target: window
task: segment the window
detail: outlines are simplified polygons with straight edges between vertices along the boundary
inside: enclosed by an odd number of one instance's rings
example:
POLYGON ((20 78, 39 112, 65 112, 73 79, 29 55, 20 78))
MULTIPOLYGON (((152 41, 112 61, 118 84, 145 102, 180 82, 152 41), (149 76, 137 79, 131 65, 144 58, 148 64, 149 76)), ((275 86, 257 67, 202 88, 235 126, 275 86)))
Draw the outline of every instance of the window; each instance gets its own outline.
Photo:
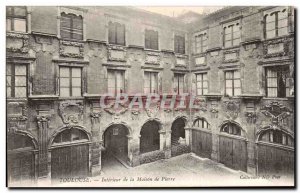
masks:
POLYGON ((268 97, 278 97, 283 98, 289 96, 289 83, 288 79, 289 71, 289 67, 287 66, 276 66, 274 67, 267 67, 266 70, 266 93, 268 97))
POLYGON ((115 23, 109 22, 109 30, 108 34, 109 42, 110 44, 125 45, 125 27, 124 23, 123 25, 116 22, 115 23))
POLYGON ((209 125, 207 121, 203 118, 200 118, 196 119, 193 123, 193 127, 205 128, 208 129, 209 127, 209 125))
POLYGON ((9 6, 6 9, 7 16, 6 17, 6 27, 7 31, 12 31, 25 32, 27 31, 26 16, 27 12, 26 11, 26 7, 16 6, 13 7, 9 6))
POLYGON ((175 35, 174 44, 175 53, 185 54, 185 38, 186 37, 182 36, 175 35))
POLYGON ((125 84, 124 75, 124 71, 118 70, 108 70, 108 92, 112 94, 117 95, 119 93, 124 93, 125 91, 125 84))
POLYGON ((158 93, 158 73, 156 72, 145 72, 145 77, 144 88, 144 92, 145 94, 152 93, 158 93))
POLYGON ((81 140, 88 140, 88 136, 82 131, 81 131, 78 129, 66 129, 57 135, 54 140, 54 143, 58 143, 71 142, 81 140))
POLYGON ((65 97, 81 96, 82 92, 81 87, 81 80, 82 82, 81 75, 81 68, 77 67, 60 67, 60 73, 59 71, 60 81, 60 96, 65 97))
POLYGON ((201 53, 206 51, 207 49, 207 34, 205 33, 201 34, 200 34, 196 36, 195 37, 195 52, 197 53, 201 53))
POLYGON ((204 95, 208 93, 208 88, 207 73, 202 73, 200 74, 196 74, 196 81, 197 91, 197 95, 204 95))
POLYGON ((241 128, 237 125, 233 123, 227 123, 221 128, 221 132, 224 132, 232 135, 236 135, 241 136, 241 128))
POLYGON ((286 9, 284 9, 284 10, 271 13, 266 15, 265 18, 265 38, 272 38, 280 36, 287 35, 288 33, 288 14, 286 9))
POLYGON ((61 14, 60 27, 60 34, 62 38, 68 39, 79 40, 83 40, 83 20, 82 16, 77 16, 74 14, 69 14, 63 13, 61 14))
POLYGON ((294 146, 294 140, 290 135, 283 132, 279 130, 273 130, 269 129, 261 133, 261 135, 259 137, 259 141, 263 141, 267 142, 280 144, 290 146, 294 146))
POLYGON ((226 71, 225 74, 225 91, 226 95, 231 96, 237 96, 241 94, 241 87, 240 76, 240 72, 238 71, 226 71))
POLYGON ((31 138, 30 137, 19 134, 12 133, 8 133, 7 136, 7 149, 10 150, 25 148, 30 148, 34 149, 34 145, 31 138))
POLYGON ((177 94, 182 94, 184 91, 184 74, 174 74, 174 78, 175 88, 177 94))
POLYGON ((239 23, 238 23, 224 27, 224 44, 225 48, 234 46, 238 46, 239 45, 241 40, 240 38, 241 36, 240 27, 239 23))
POLYGON ((145 48, 148 49, 158 50, 158 32, 153 30, 145 30, 145 48))
POLYGON ((15 98, 26 97, 27 95, 27 65, 21 64, 7 64, 6 73, 6 83, 7 97, 17 97, 15 98))

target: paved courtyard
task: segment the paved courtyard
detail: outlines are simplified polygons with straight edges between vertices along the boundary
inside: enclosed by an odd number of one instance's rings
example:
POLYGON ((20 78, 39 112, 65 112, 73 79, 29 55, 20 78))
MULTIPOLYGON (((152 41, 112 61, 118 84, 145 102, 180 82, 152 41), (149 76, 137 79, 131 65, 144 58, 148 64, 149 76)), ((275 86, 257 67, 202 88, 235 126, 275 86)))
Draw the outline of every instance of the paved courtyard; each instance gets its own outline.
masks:
POLYGON ((128 168, 124 166, 113 157, 103 161, 103 172, 101 176, 89 178, 89 182, 84 184, 71 182, 62 184, 64 186, 88 186, 111 187, 117 186, 126 187, 137 187, 141 186, 146 187, 155 187, 159 186, 168 187, 197 186, 195 187, 228 186, 249 186, 262 185, 266 186, 275 185, 283 185, 292 184, 292 181, 288 181, 282 177, 278 178, 272 176, 268 179, 263 179, 263 175, 258 179, 255 177, 240 171, 236 171, 226 167, 222 164, 213 161, 208 159, 201 158, 191 153, 182 155, 165 160, 161 160, 154 162, 131 168, 128 168))

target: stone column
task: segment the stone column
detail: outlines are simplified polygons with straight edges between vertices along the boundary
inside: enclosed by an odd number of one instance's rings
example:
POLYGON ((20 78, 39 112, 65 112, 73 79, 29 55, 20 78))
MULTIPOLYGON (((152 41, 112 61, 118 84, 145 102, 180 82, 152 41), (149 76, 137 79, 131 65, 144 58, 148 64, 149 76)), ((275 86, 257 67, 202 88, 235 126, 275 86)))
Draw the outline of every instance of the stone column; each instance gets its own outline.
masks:
POLYGON ((247 160, 247 173, 254 175, 256 175, 256 161, 255 150, 256 146, 255 142, 249 141, 247 141, 247 157, 248 155, 247 160))
POLYGON ((97 176, 101 174, 101 144, 100 127, 100 120, 101 114, 99 113, 91 113, 91 124, 92 126, 91 131, 92 135, 91 154, 91 161, 90 159, 91 165, 91 175, 93 176, 97 176))
POLYGON ((172 132, 173 131, 170 130, 166 131, 165 136, 166 145, 165 148, 165 158, 171 158, 171 134, 172 132))
POLYGON ((50 119, 50 115, 39 115, 37 116, 38 134, 39 145, 38 147, 37 172, 38 184, 42 185, 46 185, 51 183, 51 171, 48 170, 48 163, 52 164, 50 163, 52 159, 48 159, 48 131, 50 119))
POLYGON ((140 139, 141 135, 136 136, 138 137, 132 137, 130 141, 130 145, 129 143, 132 158, 131 159, 131 165, 132 167, 140 165, 140 159, 139 161, 140 151, 140 139))
POLYGON ((216 124, 211 124, 212 136, 212 150, 211 159, 215 161, 219 162, 219 143, 218 126, 214 125, 216 124))
POLYGON ((164 150, 166 141, 165 138, 166 131, 160 130, 159 133, 160 138, 159 136, 160 140, 160 146, 159 150, 162 151, 164 150))
POLYGON ((185 130, 185 137, 186 145, 189 146, 190 146, 191 140, 191 128, 184 128, 185 130))

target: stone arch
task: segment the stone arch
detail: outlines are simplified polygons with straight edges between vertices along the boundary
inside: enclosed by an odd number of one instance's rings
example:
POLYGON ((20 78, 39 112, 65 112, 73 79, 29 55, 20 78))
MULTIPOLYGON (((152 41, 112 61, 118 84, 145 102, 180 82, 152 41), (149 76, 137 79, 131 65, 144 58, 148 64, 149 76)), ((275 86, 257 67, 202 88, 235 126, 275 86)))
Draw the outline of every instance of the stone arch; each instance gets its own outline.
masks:
POLYGON ((160 143, 161 138, 160 133, 165 131, 163 129, 163 124, 159 119, 155 118, 149 118, 151 119, 147 119, 141 127, 140 130, 139 135, 140 133, 140 153, 144 153, 158 150, 160 149, 161 141, 160 143), (150 128, 151 126, 151 130, 150 128))
POLYGON ((24 136, 30 138, 32 143, 34 147, 34 149, 38 149, 38 145, 39 145, 38 141, 36 139, 30 132, 22 130, 13 130, 15 131, 7 134, 12 134, 24 136))
POLYGON ((171 130, 171 145, 174 146, 178 145, 182 142, 180 142, 181 139, 185 139, 186 138, 185 129, 186 125, 187 127, 187 118, 184 116, 176 116, 171 125, 170 132, 171 130))
POLYGON ((288 136, 289 137, 294 140, 294 136, 292 132, 291 134, 291 132, 287 130, 282 128, 283 129, 275 129, 270 126, 266 126, 260 129, 260 130, 256 132, 256 142, 263 141, 259 139, 263 136, 262 135, 269 131, 276 131, 281 132, 288 136))
POLYGON ((192 121, 192 127, 195 127, 195 122, 199 120, 201 120, 205 121, 207 125, 207 129, 211 129, 210 124, 211 123, 209 123, 207 118, 202 116, 195 116, 193 120, 192 121))
POLYGON ((247 132, 238 122, 231 120, 225 120, 227 121, 223 121, 221 125, 219 127, 219 131, 221 134, 221 131, 225 125, 229 124, 233 124, 237 126, 241 131, 241 135, 240 136, 247 138, 247 132))
POLYGON ((100 136, 101 134, 101 139, 102 141, 104 137, 104 133, 108 130, 107 129, 114 125, 122 125, 127 128, 128 132, 128 137, 132 137, 133 133, 133 129, 125 122, 121 121, 122 122, 112 122, 106 125, 103 130, 101 130, 100 136))
POLYGON ((61 127, 55 131, 54 132, 50 138, 48 144, 48 148, 50 148, 51 147, 56 136, 62 132, 69 129, 73 129, 74 128, 84 132, 87 136, 89 141, 91 141, 92 137, 90 132, 87 131, 85 127, 77 125, 75 126, 65 126, 61 127))

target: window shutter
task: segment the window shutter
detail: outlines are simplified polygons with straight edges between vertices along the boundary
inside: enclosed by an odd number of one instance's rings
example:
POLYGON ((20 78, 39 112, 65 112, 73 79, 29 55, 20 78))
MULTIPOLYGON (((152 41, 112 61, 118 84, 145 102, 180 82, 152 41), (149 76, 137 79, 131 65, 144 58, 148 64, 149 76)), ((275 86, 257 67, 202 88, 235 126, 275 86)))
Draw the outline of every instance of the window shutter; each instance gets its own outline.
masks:
POLYGON ((73 35, 73 39, 82 40, 83 38, 83 20, 81 16, 73 16, 72 27, 73 35))
POLYGON ((145 30, 145 47, 147 48, 151 48, 150 43, 150 35, 151 35, 149 31, 150 30, 145 30))
POLYGON ((153 31, 152 44, 153 48, 152 46, 152 49, 158 50, 158 32, 157 31, 153 31))
POLYGON ((116 25, 117 37, 117 44, 121 45, 125 45, 125 25, 118 24, 116 25))
POLYGON ((115 24, 111 22, 109 22, 109 26, 108 35, 109 42, 110 44, 114 44, 115 42, 115 24))
POLYGON ((71 39, 71 17, 70 17, 67 15, 63 13, 62 12, 61 19, 61 24, 60 22, 61 26, 60 31, 61 34, 60 34, 62 38, 66 38, 71 39))

